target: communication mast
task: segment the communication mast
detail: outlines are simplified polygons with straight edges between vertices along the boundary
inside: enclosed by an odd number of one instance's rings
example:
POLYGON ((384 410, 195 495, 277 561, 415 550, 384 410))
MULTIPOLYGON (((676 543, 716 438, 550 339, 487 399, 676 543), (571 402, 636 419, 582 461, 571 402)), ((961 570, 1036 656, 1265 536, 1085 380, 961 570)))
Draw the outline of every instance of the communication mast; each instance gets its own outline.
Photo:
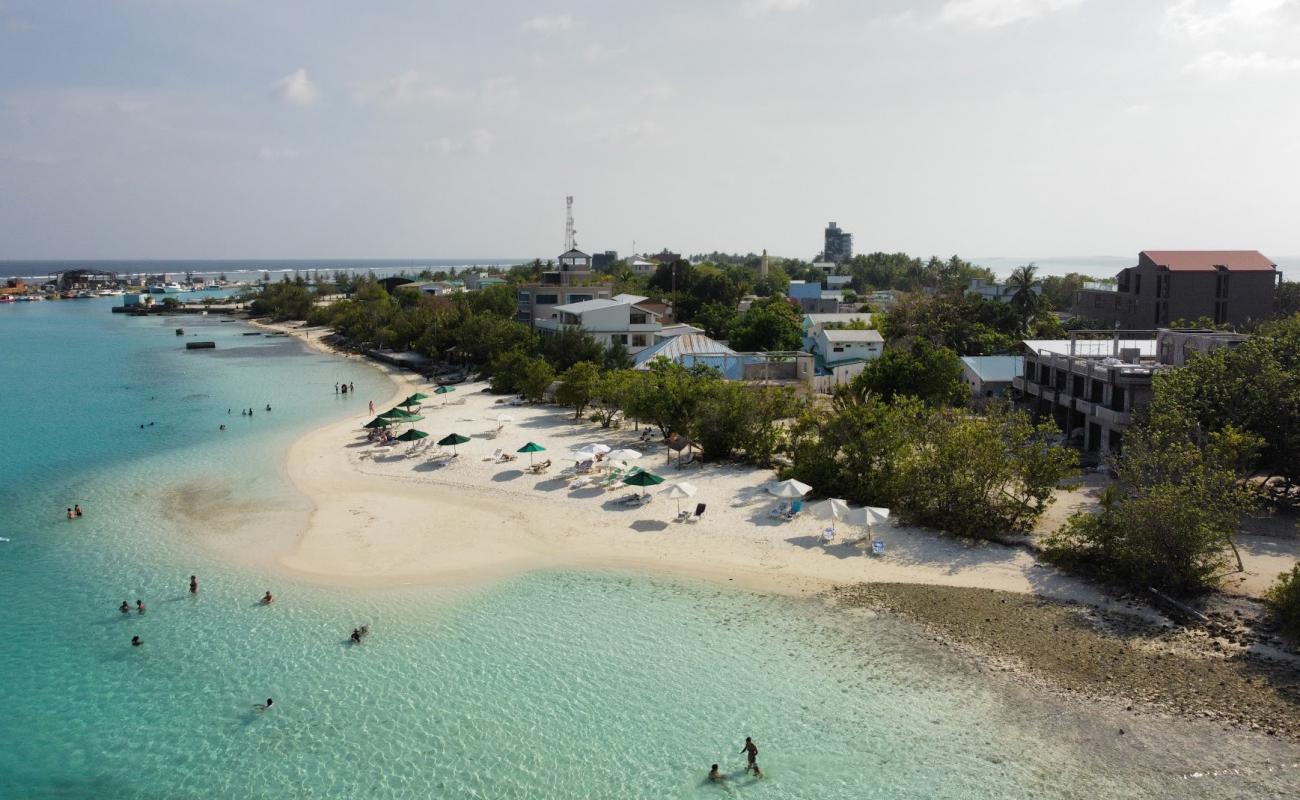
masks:
POLYGON ((565 245, 565 252, 576 249, 576 231, 574 226, 573 209, 573 196, 566 196, 566 222, 565 245))

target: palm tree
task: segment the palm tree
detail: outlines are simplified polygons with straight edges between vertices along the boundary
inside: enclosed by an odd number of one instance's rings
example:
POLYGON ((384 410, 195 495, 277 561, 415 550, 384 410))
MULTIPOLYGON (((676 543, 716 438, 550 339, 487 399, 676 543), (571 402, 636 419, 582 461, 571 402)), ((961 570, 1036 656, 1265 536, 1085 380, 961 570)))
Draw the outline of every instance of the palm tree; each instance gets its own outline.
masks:
POLYGON ((1026 331, 1029 323, 1037 309, 1039 296, 1034 292, 1035 287, 1041 289, 1041 281, 1036 277, 1037 267, 1031 263, 1014 269, 1007 282, 1007 286, 1013 290, 1011 302, 1020 314, 1022 331, 1026 331))

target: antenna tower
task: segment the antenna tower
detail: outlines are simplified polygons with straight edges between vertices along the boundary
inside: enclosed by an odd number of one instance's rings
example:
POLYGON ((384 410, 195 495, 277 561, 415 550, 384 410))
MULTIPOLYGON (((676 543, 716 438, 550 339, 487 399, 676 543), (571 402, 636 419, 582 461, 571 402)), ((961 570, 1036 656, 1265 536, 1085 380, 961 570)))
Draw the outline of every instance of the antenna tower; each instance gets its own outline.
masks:
POLYGON ((566 222, 565 245, 565 251, 576 249, 576 231, 574 226, 573 209, 573 196, 566 196, 566 222))

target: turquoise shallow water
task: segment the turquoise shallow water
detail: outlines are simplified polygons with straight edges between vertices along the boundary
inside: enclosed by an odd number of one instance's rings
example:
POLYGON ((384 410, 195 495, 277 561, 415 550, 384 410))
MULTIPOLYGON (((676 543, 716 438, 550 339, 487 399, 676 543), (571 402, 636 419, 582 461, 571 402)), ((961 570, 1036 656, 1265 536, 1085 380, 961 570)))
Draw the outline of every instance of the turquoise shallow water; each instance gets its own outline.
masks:
POLYGON ((106 304, 49 303, 0 308, 0 411, 9 425, 0 464, 0 581, 0 798, 104 798, 707 797, 910 798, 1289 797, 1300 789, 1300 770, 1278 766, 1300 760, 1283 745, 1180 723, 1115 717, 1017 689, 948 654, 891 618, 828 615, 817 605, 653 577, 616 574, 538 574, 479 589, 340 590, 257 574, 219 561, 160 512, 179 486, 226 486, 232 503, 295 504, 275 465, 293 436, 321 419, 355 411, 388 388, 364 365, 311 354, 292 341, 241 335, 248 329, 211 318, 139 319, 108 315, 106 304), (757 738, 767 780, 744 779, 739 748, 745 734, 757 738), (219 342, 216 352, 185 353, 176 326, 219 342), (713 760, 734 775, 726 789, 701 782, 713 760), (121 616, 115 606, 139 597, 150 607, 146 616, 121 616), (347 632, 364 622, 374 631, 361 648, 346 644, 347 632), (332 384, 354 380, 359 397, 336 398, 332 384), (80 502, 88 516, 69 523, 61 510, 80 502), (202 578, 198 599, 185 592, 191 571, 202 578), (250 705, 270 695, 277 707, 260 715, 250 705), (279 597, 271 608, 254 603, 266 587, 279 597), (252 419, 224 413, 251 404, 260 410, 252 419))

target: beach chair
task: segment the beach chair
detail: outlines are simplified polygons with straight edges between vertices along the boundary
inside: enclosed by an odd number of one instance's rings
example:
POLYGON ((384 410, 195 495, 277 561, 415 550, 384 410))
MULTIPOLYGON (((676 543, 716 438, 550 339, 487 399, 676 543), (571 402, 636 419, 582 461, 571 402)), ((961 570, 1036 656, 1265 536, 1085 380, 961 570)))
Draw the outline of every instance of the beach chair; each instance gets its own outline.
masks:
POLYGON ((769 511, 769 517, 774 518, 780 518, 788 516, 790 509, 790 503, 783 501, 769 511))
POLYGON ((692 523, 696 523, 704 514, 707 507, 706 503, 698 503, 693 514, 686 518, 685 522, 692 523))
POLYGON ((616 468, 610 471, 610 472, 600 484, 601 488, 613 489, 617 488, 619 484, 625 475, 624 469, 616 468))
POLYGON ((576 464, 574 468, 575 473, 580 474, 590 473, 594 465, 592 460, 588 459, 576 464))
POLYGON ((507 463, 513 461, 517 459, 517 454, 511 453, 507 453, 503 452, 500 457, 497 458, 496 463, 507 463))
POLYGON ((690 518, 692 513, 690 509, 686 509, 679 512, 674 519, 675 522, 683 522, 690 518))
POLYGON ((788 512, 783 516, 786 521, 792 521, 802 510, 803 504, 802 500, 796 499, 791 502, 788 512))
POLYGON ((833 543, 835 538, 836 532, 833 527, 828 527, 823 530, 820 540, 823 545, 829 545, 833 543))
POLYGON ((500 461, 504 453, 503 448, 497 448, 490 456, 484 457, 483 461, 500 461))
POLYGON ((873 555, 883 555, 885 551, 885 544, 882 539, 877 538, 872 540, 871 549, 873 555))

